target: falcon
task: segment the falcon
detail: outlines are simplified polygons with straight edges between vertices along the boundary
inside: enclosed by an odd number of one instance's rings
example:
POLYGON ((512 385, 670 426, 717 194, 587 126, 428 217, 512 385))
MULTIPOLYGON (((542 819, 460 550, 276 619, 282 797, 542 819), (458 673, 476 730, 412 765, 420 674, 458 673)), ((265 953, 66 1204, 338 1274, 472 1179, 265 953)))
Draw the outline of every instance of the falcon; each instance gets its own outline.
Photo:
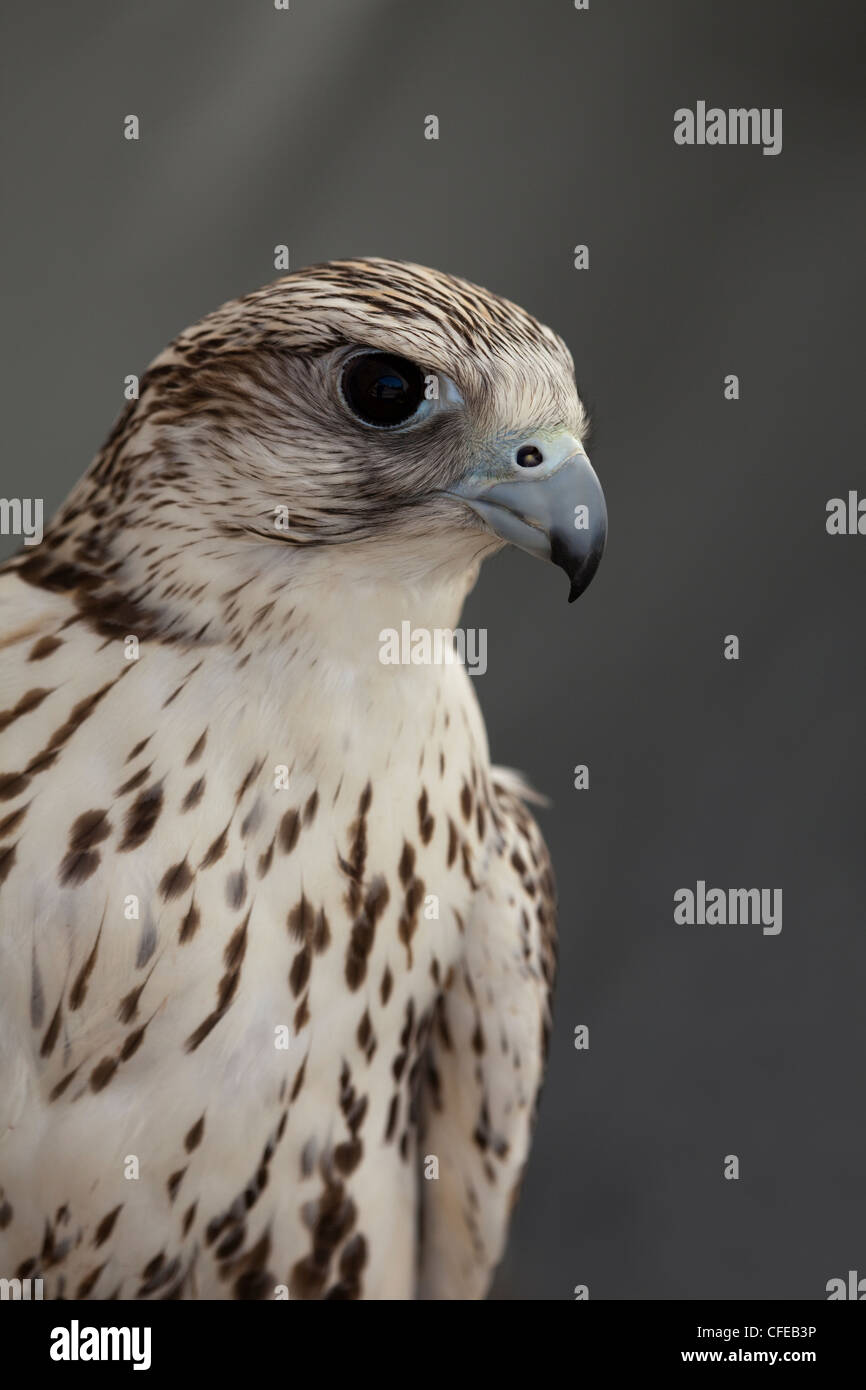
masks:
POLYGON ((101 451, 44 533, 0 570, 0 1275, 42 1281, 46 1299, 479 1299, 501 1256, 528 1151, 546 1051, 555 956, 555 890, 547 853, 517 775, 491 767, 483 722, 468 673, 458 661, 383 663, 380 635, 387 630, 453 631, 482 559, 509 542, 564 569, 574 599, 595 574, 606 536, 605 498, 584 450, 587 423, 565 343, 520 308, 467 282, 408 263, 363 258, 313 266, 220 308, 180 335, 151 365, 101 451))

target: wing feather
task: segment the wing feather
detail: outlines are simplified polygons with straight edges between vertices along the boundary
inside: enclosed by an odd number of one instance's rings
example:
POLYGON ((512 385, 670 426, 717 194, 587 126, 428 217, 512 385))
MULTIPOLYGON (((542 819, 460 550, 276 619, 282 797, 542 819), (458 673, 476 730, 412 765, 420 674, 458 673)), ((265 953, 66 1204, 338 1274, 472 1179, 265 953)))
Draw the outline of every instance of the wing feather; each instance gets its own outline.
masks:
POLYGON ((550 1022, 550 999, 555 970, 555 888, 549 857, 539 830, 519 797, 513 775, 493 770, 494 821, 498 831, 496 850, 465 931, 466 951, 439 999, 420 1097, 422 1176, 419 1297, 423 1299, 476 1299, 483 1298, 502 1254, 529 1147, 544 1068, 550 1022))

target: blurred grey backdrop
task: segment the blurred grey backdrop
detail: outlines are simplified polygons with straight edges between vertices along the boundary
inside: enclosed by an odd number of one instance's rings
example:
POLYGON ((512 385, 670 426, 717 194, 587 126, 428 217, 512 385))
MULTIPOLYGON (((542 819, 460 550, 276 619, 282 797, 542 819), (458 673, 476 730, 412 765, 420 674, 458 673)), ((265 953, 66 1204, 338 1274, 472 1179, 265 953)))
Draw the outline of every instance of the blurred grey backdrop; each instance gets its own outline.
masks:
POLYGON ((82 0, 5 8, 3 116, 4 496, 42 495, 52 511, 95 453, 122 404, 122 387, 177 331, 218 304, 273 278, 273 245, 288 243, 292 266, 357 253, 412 259, 470 278, 522 304, 566 337, 597 423, 592 452, 612 517, 608 554, 590 593, 569 609, 563 575, 514 552, 486 565, 464 621, 489 628, 489 671, 477 684, 496 760, 522 768, 555 802, 540 818, 556 863, 561 899, 561 966, 549 1076, 526 1184, 494 1298, 567 1299, 584 1283, 593 1298, 824 1298, 827 1279, 866 1267, 864 731, 864 537, 827 537, 826 500, 866 486, 862 434, 863 184, 861 166, 866 15, 860 0, 593 0, 585 13, 568 0, 293 0, 286 14, 267 0, 82 0), (784 928, 674 926, 673 892, 702 878, 711 884, 784 888, 784 928), (676 147, 672 112, 696 104, 783 108, 783 149, 676 147), (138 144, 121 138, 126 113, 142 120, 138 144), (722 660, 725 634, 740 635, 740 661, 722 660), (574 764, 590 765, 590 790, 572 789, 574 764), (739 374, 741 400, 723 399, 725 374, 739 374), (740 1156, 740 1181, 723 1179, 725 1154, 740 1156), (440 141, 423 139, 425 115, 439 115, 440 141), (590 1026, 590 1050, 574 1050, 575 1025, 590 1026), (590 269, 572 268, 577 243, 589 245, 590 269))

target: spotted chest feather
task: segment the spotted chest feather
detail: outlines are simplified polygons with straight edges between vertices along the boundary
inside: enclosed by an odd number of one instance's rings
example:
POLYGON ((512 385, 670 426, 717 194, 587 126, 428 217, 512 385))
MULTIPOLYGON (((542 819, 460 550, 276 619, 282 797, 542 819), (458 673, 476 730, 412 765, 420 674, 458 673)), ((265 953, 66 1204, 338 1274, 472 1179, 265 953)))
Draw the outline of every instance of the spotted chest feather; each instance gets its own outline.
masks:
MULTIPOLYGON (((318 747, 300 735, 310 714, 304 699, 285 702, 296 731, 288 741, 251 684, 240 701, 220 653, 193 657, 159 650, 159 679, 150 676, 148 652, 127 663, 121 644, 94 644, 85 664, 40 637, 25 639, 48 684, 16 700, 3 746, 18 753, 18 768, 4 779, 4 977, 20 980, 13 1010, 6 1004, 3 1037, 28 1038, 15 1060, 17 1084, 0 1153, 4 1246, 19 1277, 42 1277, 49 1297, 276 1297, 410 1297, 419 1259, 414 1216, 428 1153, 419 1148, 432 1098, 442 1100, 434 1048, 453 1049, 448 1001, 465 990, 466 939, 491 861, 507 860, 526 901, 516 938, 525 966, 548 982, 552 966, 541 928, 551 885, 515 802, 495 788, 465 677, 427 701, 426 722, 389 728, 390 768, 372 766, 363 745, 336 728, 318 747)), ((480 1099, 474 1140, 486 1182, 496 1181, 497 1145, 480 1099)), ((470 1044, 475 1057, 488 1045, 477 1009, 470 1044)))

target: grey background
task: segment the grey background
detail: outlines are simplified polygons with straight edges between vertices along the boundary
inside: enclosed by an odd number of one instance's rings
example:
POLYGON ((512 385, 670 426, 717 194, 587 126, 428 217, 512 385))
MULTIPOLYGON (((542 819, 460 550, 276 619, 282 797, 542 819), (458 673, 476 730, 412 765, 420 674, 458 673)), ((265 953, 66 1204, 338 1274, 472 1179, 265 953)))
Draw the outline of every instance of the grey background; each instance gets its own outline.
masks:
POLYGON ((91 459, 120 408, 123 375, 139 371, 178 330, 218 304, 273 278, 272 246, 288 243, 292 267, 349 253, 405 257, 468 277, 521 303, 566 336, 598 424, 592 452, 612 517, 608 554, 590 593, 569 609, 564 576, 513 552, 486 565, 464 621, 489 628, 489 673, 477 682, 496 760, 523 768, 556 802, 542 817, 561 889, 561 967, 550 1069, 532 1161, 495 1297, 562 1300, 585 1282, 592 1298, 823 1298, 826 1280, 866 1266, 866 1130, 862 1095, 865 971, 863 537, 827 537, 825 502, 865 483, 862 424, 863 189, 859 162, 866 21, 861 3, 733 0, 593 0, 586 14, 567 1, 294 0, 287 15, 264 0, 85 0, 8 8, 3 23, 4 302, 4 496, 42 495, 51 511, 91 459), (675 147, 673 109, 697 102, 784 108, 783 152, 675 147), (701 879, 723 886, 783 887, 784 930, 773 939, 754 927, 675 927, 672 893, 701 879), (122 118, 133 111, 143 122, 138 145, 122 140, 122 118), (740 635, 741 661, 722 660, 724 634, 740 635), (591 790, 572 790, 575 763, 590 764, 591 790), (722 376, 740 375, 741 401, 723 400, 722 376), (589 243, 590 271, 572 269, 574 244, 589 243), (576 1024, 590 1025, 590 1052, 572 1048, 576 1024), (441 118, 439 143, 422 139, 427 113, 441 118), (722 1179, 727 1153, 740 1155, 740 1181, 722 1179))

